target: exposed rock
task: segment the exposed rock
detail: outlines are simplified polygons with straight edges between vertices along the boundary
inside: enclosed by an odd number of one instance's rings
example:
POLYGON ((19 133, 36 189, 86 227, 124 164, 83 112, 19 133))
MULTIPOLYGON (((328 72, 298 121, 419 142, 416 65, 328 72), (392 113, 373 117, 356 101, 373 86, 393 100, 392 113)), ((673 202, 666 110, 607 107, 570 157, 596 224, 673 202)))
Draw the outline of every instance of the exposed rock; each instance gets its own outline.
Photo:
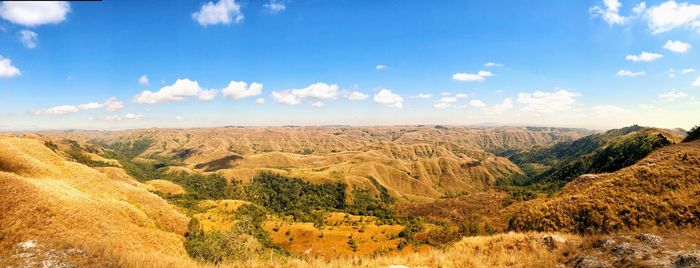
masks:
POLYGON ((598 258, 590 256, 579 256, 567 262, 567 266, 568 265, 575 268, 605 268, 610 267, 610 265, 603 261, 598 259, 598 258))
POLYGON ((18 249, 25 251, 32 250, 36 248, 37 246, 36 241, 32 240, 26 240, 28 241, 21 242, 16 245, 18 249))
POLYGON ((693 267, 700 266, 700 259, 697 255, 689 254, 680 254, 674 262, 673 264, 675 264, 677 268, 678 267, 693 267))
POLYGON ((10 255, 7 259, 10 263, 14 263, 19 267, 30 267, 53 268, 73 268, 77 266, 70 263, 68 260, 70 256, 79 257, 85 257, 86 253, 82 250, 77 248, 71 248, 63 250, 55 250, 40 244, 34 240, 29 240, 15 244, 13 255, 10 255))
POLYGON ((541 242, 549 249, 547 250, 553 250, 557 248, 558 248, 558 244, 562 244, 566 242, 566 239, 562 237, 555 235, 544 235, 541 242))
POLYGON ((611 239, 607 239, 603 240, 599 240, 595 242, 594 241, 593 247, 596 248, 600 248, 604 250, 608 250, 614 246, 615 246, 616 242, 615 240, 611 239))
POLYGON ((661 246, 663 242, 662 238, 656 235, 651 234, 647 233, 640 233, 636 238, 650 246, 655 247, 661 246))
POLYGON ((626 242, 622 242, 614 246, 610 249, 610 252, 616 255, 621 256, 629 256, 635 254, 635 250, 633 248, 630 244, 626 242))

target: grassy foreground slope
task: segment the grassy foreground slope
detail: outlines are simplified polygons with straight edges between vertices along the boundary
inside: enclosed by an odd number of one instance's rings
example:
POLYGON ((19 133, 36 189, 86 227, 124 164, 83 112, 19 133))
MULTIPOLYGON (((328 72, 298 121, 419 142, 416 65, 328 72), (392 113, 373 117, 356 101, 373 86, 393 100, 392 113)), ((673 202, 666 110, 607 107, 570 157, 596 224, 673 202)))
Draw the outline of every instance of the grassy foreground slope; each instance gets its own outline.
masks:
POLYGON ((110 179, 98 171, 78 163, 66 161, 64 157, 53 151, 40 140, 30 138, 0 137, 0 223, 0 252, 10 252, 14 245, 25 240, 38 239, 56 246, 68 245, 80 247, 91 253, 118 261, 127 259, 145 261, 152 258, 178 262, 187 261, 187 254, 182 246, 189 219, 175 210, 163 199, 143 189, 122 181, 110 179))
POLYGON ((660 226, 692 226, 697 227, 700 223, 700 141, 693 141, 664 147, 653 152, 636 164, 613 173, 583 175, 566 185, 560 193, 551 198, 542 198, 512 205, 507 209, 511 216, 508 228, 515 230, 562 231, 578 233, 609 233, 627 229, 660 226))

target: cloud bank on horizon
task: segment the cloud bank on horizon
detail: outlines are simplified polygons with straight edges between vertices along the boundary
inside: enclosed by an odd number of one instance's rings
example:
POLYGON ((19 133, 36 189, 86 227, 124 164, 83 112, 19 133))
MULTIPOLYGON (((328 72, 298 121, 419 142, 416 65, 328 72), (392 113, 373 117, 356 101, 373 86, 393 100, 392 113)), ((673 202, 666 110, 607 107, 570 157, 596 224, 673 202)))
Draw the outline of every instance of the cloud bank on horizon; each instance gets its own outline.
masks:
MULTIPOLYGON (((694 72, 699 59, 693 45, 700 41, 700 5, 689 2, 597 0, 590 6, 565 1, 550 8, 562 12, 548 16, 559 21, 558 25, 544 24, 526 16, 514 16, 507 21, 490 17, 501 12, 547 5, 546 1, 507 7, 482 2, 473 12, 461 8, 461 3, 421 5, 419 0, 402 6, 380 3, 345 6, 341 4, 279 1, 245 2, 234 0, 215 0, 176 5, 170 10, 146 10, 130 14, 136 22, 118 23, 93 13, 105 3, 35 2, 1 2, 0 9, 0 118, 6 128, 87 128, 176 127, 230 125, 337 124, 463 124, 486 123, 548 125, 607 128, 637 123, 665 127, 691 127, 700 116, 700 77, 694 72), (425 26, 402 14, 423 9, 419 16, 432 17, 435 23, 425 26), (151 22, 147 12, 156 12, 167 24, 151 22), (383 17, 372 12, 376 9, 391 9, 396 13, 383 17), (81 44, 88 39, 106 46, 94 48, 81 44), (468 25, 482 21, 484 29, 452 26, 468 25), (510 32, 491 24, 513 25, 510 32), (397 31, 396 20, 406 24, 397 31), (364 21, 342 20, 355 17, 364 21)), ((113 3, 106 15, 112 18, 130 10, 133 3, 113 3)))

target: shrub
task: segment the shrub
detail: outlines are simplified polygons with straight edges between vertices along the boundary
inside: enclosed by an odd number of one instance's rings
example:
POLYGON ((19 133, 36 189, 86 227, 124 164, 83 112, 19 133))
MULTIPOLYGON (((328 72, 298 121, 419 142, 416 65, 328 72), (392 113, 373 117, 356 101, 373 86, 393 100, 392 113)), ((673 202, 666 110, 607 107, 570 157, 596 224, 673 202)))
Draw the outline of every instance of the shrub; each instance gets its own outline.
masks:
POLYGON ((683 140, 682 142, 688 142, 700 139, 700 125, 693 127, 687 134, 687 135, 683 140))

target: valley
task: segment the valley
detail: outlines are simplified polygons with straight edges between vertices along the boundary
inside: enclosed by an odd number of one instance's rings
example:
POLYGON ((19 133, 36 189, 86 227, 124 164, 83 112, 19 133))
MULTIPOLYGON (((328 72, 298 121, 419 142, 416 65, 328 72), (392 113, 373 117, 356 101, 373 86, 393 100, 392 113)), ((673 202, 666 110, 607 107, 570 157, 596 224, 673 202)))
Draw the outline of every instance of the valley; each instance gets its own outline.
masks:
POLYGON ((26 262, 39 262, 45 251, 57 255, 56 260, 81 266, 88 262, 100 267, 189 267, 226 266, 371 267, 395 265, 442 267, 512 266, 520 267, 567 266, 584 268, 587 262, 611 265, 672 265, 682 255, 697 256, 700 182, 700 141, 695 140, 697 129, 690 131, 634 126, 602 132, 583 129, 531 127, 401 126, 383 127, 324 126, 320 127, 234 127, 179 129, 140 129, 117 131, 51 131, 0 134, 0 223, 0 264, 13 266, 26 262), (652 245, 637 236, 648 233, 666 242, 652 245), (612 249, 624 242, 629 249, 620 254, 612 249), (26 240, 38 245, 26 250, 26 240))

